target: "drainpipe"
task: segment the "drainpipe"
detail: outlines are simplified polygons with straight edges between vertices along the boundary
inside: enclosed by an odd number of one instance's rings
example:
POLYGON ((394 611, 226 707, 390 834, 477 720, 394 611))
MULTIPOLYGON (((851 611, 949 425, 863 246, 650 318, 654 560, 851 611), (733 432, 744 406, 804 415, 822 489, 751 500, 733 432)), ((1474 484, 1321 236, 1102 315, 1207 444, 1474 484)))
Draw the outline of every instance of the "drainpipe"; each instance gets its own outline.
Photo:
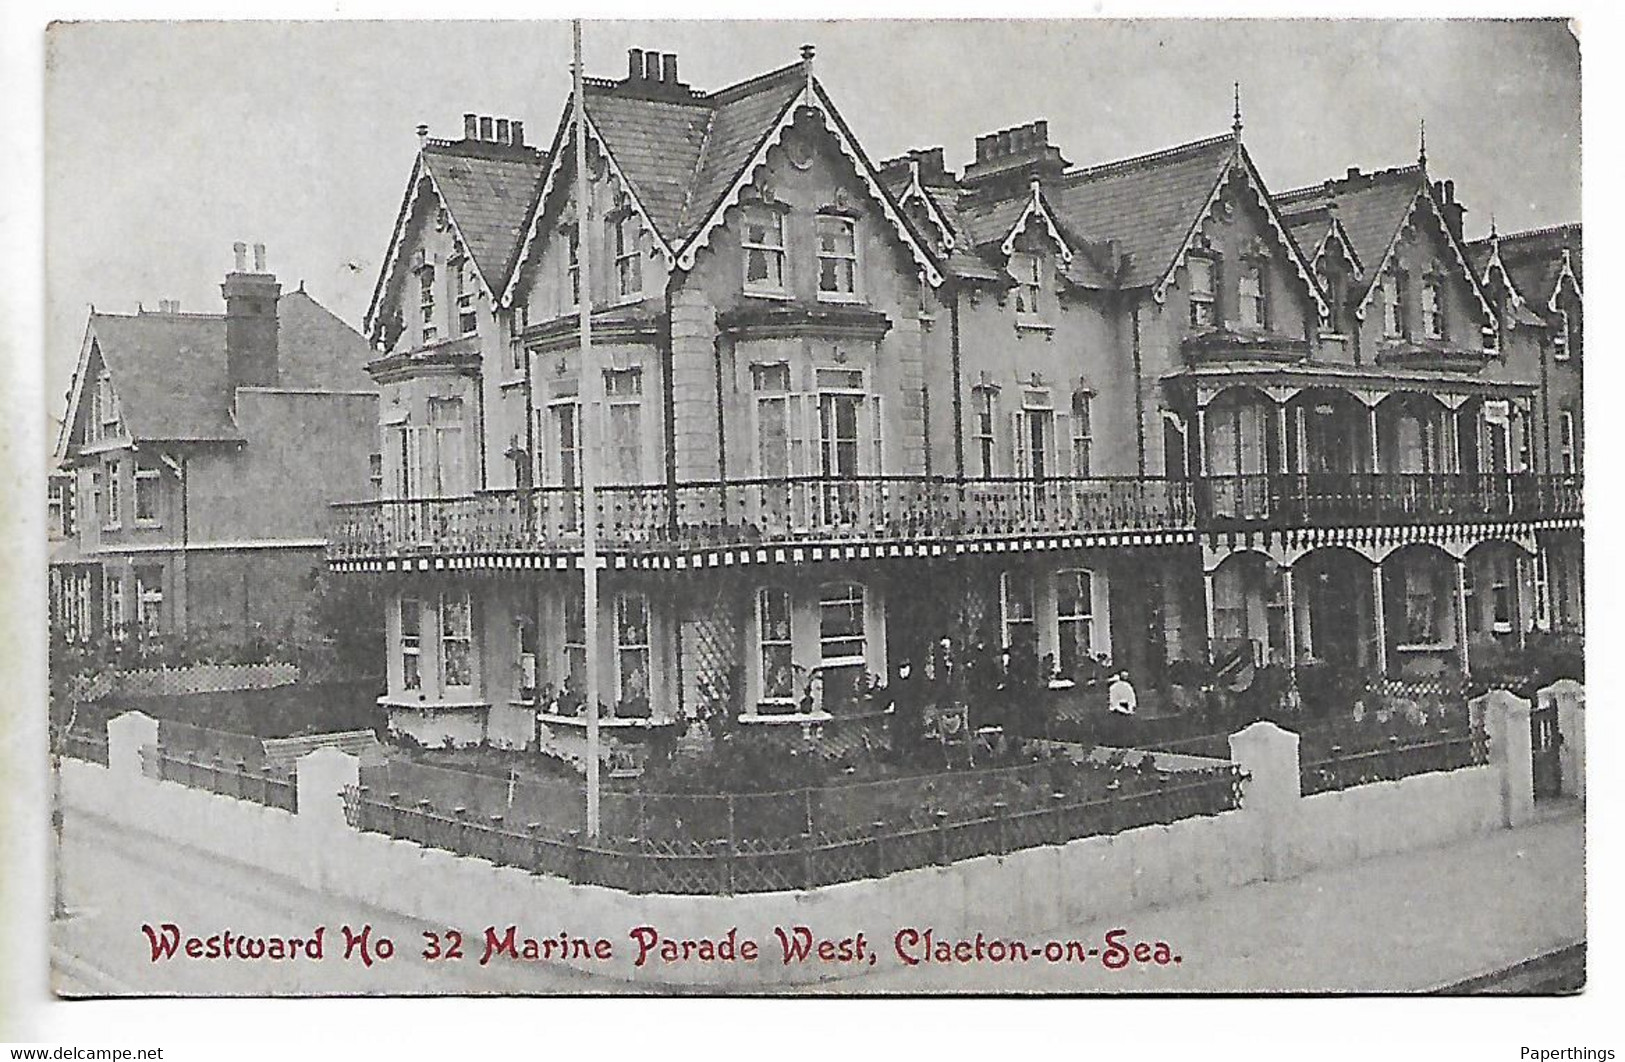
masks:
POLYGON ((179 572, 179 585, 177 589, 178 619, 177 626, 183 630, 189 626, 189 486, 187 457, 183 452, 180 458, 181 536, 181 546, 179 572))
POLYGON ((950 313, 951 360, 953 383, 952 401, 954 466, 956 478, 962 483, 965 477, 963 437, 963 392, 960 311, 960 292, 958 283, 951 280, 944 285, 946 291, 951 292, 950 313))
POLYGON ((1137 299, 1131 316, 1132 334, 1132 350, 1136 421, 1137 463, 1138 475, 1142 478, 1146 476, 1146 461, 1145 412, 1143 386, 1140 309, 1137 299))
POLYGON ((677 283, 677 276, 668 277, 664 298, 664 314, 658 339, 660 345, 663 416, 664 474, 667 487, 667 526, 674 538, 677 525, 677 467, 675 449, 674 348, 673 333, 673 285, 677 283))

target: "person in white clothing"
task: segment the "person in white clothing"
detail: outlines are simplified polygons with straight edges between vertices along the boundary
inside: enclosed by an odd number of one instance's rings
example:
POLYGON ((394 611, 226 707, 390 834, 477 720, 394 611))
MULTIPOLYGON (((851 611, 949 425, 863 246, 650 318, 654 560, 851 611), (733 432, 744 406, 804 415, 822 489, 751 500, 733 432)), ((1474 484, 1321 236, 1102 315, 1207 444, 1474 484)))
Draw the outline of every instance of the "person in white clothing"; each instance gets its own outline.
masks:
POLYGON ((1108 689, 1108 707, 1114 714, 1131 717, 1135 714, 1137 707, 1137 698, 1135 689, 1129 680, 1126 672, 1119 672, 1113 678, 1108 689))

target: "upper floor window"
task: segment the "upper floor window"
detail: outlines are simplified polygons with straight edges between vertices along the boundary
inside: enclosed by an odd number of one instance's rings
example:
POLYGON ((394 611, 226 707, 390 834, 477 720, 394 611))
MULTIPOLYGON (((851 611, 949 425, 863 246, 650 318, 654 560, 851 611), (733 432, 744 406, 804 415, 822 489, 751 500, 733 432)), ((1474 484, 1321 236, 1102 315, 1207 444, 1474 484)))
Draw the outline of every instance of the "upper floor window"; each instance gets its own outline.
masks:
POLYGON ((161 484, 160 472, 156 469, 138 468, 135 473, 134 482, 134 497, 135 519, 138 524, 156 525, 159 521, 159 496, 161 484))
POLYGON ((1017 252, 1010 255, 1009 272, 1016 282, 1015 307, 1018 316, 1035 317, 1041 313, 1040 295, 1041 279, 1041 260, 1037 254, 1017 252))
POLYGON ((824 664, 862 664, 866 657, 865 608, 865 589, 860 583, 840 583, 824 587, 820 596, 820 643, 821 659, 824 664))
POLYGON ((437 337, 438 331, 435 321, 435 270, 431 265, 424 265, 418 272, 420 288, 420 316, 422 341, 426 343, 437 337))
POLYGON ((641 255, 640 250, 641 224, 636 214, 629 212, 611 222, 617 297, 624 299, 642 295, 641 255))
POLYGON ((564 226, 562 233, 565 250, 564 262, 565 266, 565 277, 563 291, 563 307, 572 308, 580 306, 580 248, 579 229, 575 224, 564 226))
POLYGON ((744 289, 751 293, 781 294, 785 292, 785 239, 782 213, 770 205, 758 203, 745 206, 742 245, 744 256, 744 289))
POLYGON ((1565 361, 1571 359, 1573 341, 1570 314, 1566 311, 1560 311, 1560 325, 1553 338, 1554 360, 1565 361))
POLYGON ((997 391, 991 387, 984 386, 973 389, 973 439, 982 477, 992 477, 995 473, 995 434, 997 391))
POLYGON ((1091 418, 1092 396, 1088 391, 1079 391, 1074 394, 1072 402, 1072 426, 1073 472, 1075 476, 1086 477, 1092 475, 1092 431, 1091 418))
POLYGON ((1428 277, 1422 282, 1420 306, 1422 329, 1425 337, 1431 339, 1442 339, 1444 335, 1444 317, 1441 286, 1438 278, 1428 277))
POLYGON ((49 498, 51 522, 51 531, 62 536, 70 536, 76 533, 76 500, 75 493, 76 481, 71 478, 53 478, 49 485, 49 498))
POLYGON ((117 436, 120 432, 120 410, 117 394, 113 387, 110 374, 104 369, 98 377, 92 398, 92 412, 90 430, 94 439, 103 439, 117 436))
POLYGON ((612 482, 631 484, 642 482, 642 373, 640 368, 605 371, 605 395, 608 406, 609 426, 608 467, 612 482))
POLYGON ((1268 326, 1268 317, 1266 273, 1263 263, 1253 261, 1244 264, 1239 281, 1239 309, 1241 322, 1245 327, 1262 329, 1268 326))
POLYGON ((477 331, 476 297, 478 282, 472 259, 465 258, 456 274, 457 284, 457 306, 459 335, 468 335, 477 331))
POLYGON ((1216 261, 1205 256, 1193 255, 1187 259, 1187 273, 1189 289, 1189 316, 1191 328, 1204 328, 1212 326, 1217 319, 1216 306, 1216 261))
POLYGON ((122 523, 121 470, 117 461, 107 463, 105 467, 107 487, 106 496, 107 502, 104 517, 104 526, 110 529, 118 528, 122 523))
POLYGON ((1575 430, 1575 416, 1572 410, 1563 410, 1558 413, 1559 435, 1559 457, 1561 472, 1572 474, 1578 471, 1580 450, 1577 445, 1575 430))
POLYGON ((818 298, 829 300, 856 299, 857 253, 855 220, 841 215, 819 214, 816 219, 818 270, 818 298))
POLYGON ((1407 335, 1405 296, 1405 276, 1401 271, 1391 270, 1381 277, 1381 293, 1383 304, 1383 316, 1384 336, 1391 338, 1401 338, 1407 335))
POLYGON ((117 570, 110 570, 104 579, 104 623, 107 630, 116 640, 123 637, 126 620, 124 610, 123 577, 117 570))
POLYGON ((445 497, 461 495, 467 490, 467 482, 464 443, 464 406, 461 398, 429 398, 428 403, 428 453, 422 454, 423 470, 432 497, 445 497))

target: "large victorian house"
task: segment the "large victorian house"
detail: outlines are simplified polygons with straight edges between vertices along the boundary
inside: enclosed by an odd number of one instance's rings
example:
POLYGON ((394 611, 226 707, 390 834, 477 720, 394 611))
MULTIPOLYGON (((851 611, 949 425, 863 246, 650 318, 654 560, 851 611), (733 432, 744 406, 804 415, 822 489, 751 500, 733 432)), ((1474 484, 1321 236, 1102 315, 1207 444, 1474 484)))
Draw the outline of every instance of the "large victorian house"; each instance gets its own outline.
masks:
POLYGON ((221 283, 225 314, 184 312, 172 301, 132 314, 90 312, 50 477, 52 534, 51 615, 54 629, 70 639, 137 633, 210 635, 239 640, 278 632, 301 605, 323 561, 328 504, 338 499, 373 496, 368 456, 377 453, 377 388, 363 370, 369 347, 358 333, 300 289, 285 294, 257 245, 250 265, 246 246, 237 243, 235 267, 221 283))
POLYGON ((1064 676, 1107 657, 1152 684, 1175 659, 1329 660, 1405 674, 1468 666, 1472 637, 1518 638, 1549 621, 1550 548, 1580 519, 1578 473, 1531 454, 1551 383, 1541 366, 1555 327, 1543 309, 1500 327, 1495 292, 1463 242, 1454 189, 1419 165, 1272 196, 1243 144, 1239 110, 1229 132, 1133 159, 1075 167, 1039 122, 978 138, 974 163, 953 174, 939 147, 873 163, 818 80, 809 48, 800 62, 713 93, 680 82, 674 56, 632 51, 626 78, 585 82, 590 224, 579 231, 569 105, 545 153, 524 145, 520 123, 468 115, 462 140, 424 139, 367 323, 381 395, 383 499, 338 506, 328 563, 387 585, 391 726, 424 742, 573 747, 585 659, 580 527, 595 520, 604 564, 599 652, 606 727, 634 727, 723 709, 747 726, 810 722, 847 709, 869 684, 950 648, 1024 649, 1064 676), (605 393, 597 511, 580 511, 579 299, 588 298, 605 393), (582 291, 578 249, 590 240, 591 290, 582 291))

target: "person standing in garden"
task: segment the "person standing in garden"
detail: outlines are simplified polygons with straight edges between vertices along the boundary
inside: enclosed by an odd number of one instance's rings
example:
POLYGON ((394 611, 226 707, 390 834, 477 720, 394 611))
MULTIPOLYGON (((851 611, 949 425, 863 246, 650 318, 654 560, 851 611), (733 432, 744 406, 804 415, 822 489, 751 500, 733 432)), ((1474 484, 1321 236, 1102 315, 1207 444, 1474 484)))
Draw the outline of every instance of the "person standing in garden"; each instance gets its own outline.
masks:
POLYGON ((1126 746, 1132 743, 1133 722, 1137 708, 1137 695, 1126 671, 1119 671, 1113 677, 1108 688, 1109 727, 1112 741, 1119 746, 1126 746))

